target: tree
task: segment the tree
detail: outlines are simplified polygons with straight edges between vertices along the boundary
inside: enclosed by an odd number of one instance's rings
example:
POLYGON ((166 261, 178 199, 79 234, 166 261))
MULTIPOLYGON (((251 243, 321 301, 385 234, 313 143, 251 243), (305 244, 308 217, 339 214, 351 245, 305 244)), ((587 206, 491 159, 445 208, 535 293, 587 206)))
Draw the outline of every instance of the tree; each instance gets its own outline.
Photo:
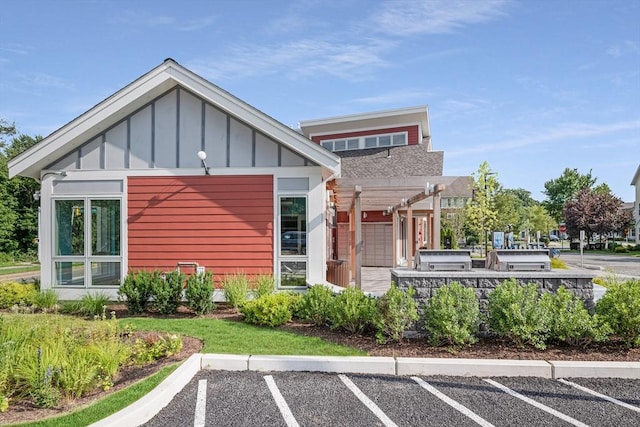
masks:
POLYGON ((567 203, 563 211, 566 221, 567 232, 571 238, 578 238, 581 230, 585 231, 588 241, 592 240, 595 234, 599 235, 601 238, 615 232, 623 232, 630 224, 632 220, 630 212, 622 209, 622 200, 616 197, 609 192, 598 191, 585 188, 579 191, 574 200, 567 203))
POLYGON ((38 182, 32 178, 18 177, 8 179, 8 161, 43 139, 38 136, 34 138, 22 134, 12 139, 8 144, 2 136, 11 136, 15 134, 15 127, 7 125, 5 121, 0 119, 0 252, 11 254, 19 253, 33 255, 37 247, 34 242, 37 235, 38 204, 33 195, 39 188, 38 182))
POLYGON ((528 208, 527 213, 528 223, 531 234, 538 231, 542 232, 544 234, 549 235, 550 231, 556 229, 558 225, 554 218, 549 214, 545 207, 539 205, 528 208))
POLYGON ((500 186, 496 178, 496 173, 491 171, 490 165, 486 162, 483 162, 476 173, 472 174, 474 180, 473 185, 473 197, 469 204, 465 207, 465 217, 467 220, 466 226, 472 233, 480 236, 484 236, 485 246, 487 242, 487 235, 488 231, 493 230, 497 227, 497 213, 495 199, 496 194, 500 186))
POLYGON ((587 174, 580 174, 577 169, 572 169, 566 168, 563 173, 559 178, 548 181, 544 183, 545 191, 543 192, 548 198, 541 203, 556 221, 561 222, 563 218, 563 210, 565 203, 573 199, 577 192, 585 188, 592 188, 598 178, 592 177, 591 171, 587 174))
POLYGON ((496 195, 495 202, 497 213, 496 229, 500 230, 511 231, 520 230, 524 219, 526 210, 520 198, 513 191, 502 189, 496 195))

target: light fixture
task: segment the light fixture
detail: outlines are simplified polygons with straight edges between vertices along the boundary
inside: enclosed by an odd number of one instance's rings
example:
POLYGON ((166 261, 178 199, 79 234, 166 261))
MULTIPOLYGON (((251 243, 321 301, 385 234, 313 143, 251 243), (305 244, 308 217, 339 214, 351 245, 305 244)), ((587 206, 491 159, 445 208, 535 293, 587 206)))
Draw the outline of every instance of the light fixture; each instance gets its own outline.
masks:
POLYGON ((205 160, 206 160, 207 155, 205 151, 199 151, 197 154, 198 158, 201 160, 203 168, 204 168, 205 172, 206 175, 210 175, 209 171, 209 167, 207 165, 205 160))

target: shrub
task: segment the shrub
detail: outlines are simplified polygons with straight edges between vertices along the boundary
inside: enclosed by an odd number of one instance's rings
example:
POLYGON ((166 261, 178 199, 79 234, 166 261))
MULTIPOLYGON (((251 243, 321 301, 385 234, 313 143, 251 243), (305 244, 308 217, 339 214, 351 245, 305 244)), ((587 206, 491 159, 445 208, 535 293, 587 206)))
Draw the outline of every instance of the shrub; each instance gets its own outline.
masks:
POLYGON ((546 341, 549 335, 550 323, 550 315, 544 306, 539 305, 539 296, 536 285, 532 283, 522 287, 512 278, 501 283, 488 297, 489 302, 488 306, 489 326, 494 332, 500 336, 506 337, 515 343, 518 347, 523 347, 528 344, 540 349, 546 348, 546 341))
POLYGON ((279 326, 291 320, 294 311, 301 298, 299 294, 281 293, 269 294, 253 300, 245 302, 240 308, 241 313, 245 316, 245 322, 256 325, 274 327, 279 326))
POLYGON ((362 334, 366 329, 374 324, 377 313, 375 300, 365 295, 362 290, 354 288, 346 288, 336 296, 329 315, 331 327, 335 329, 342 329, 352 334, 362 334))
POLYGON ((137 314, 141 313, 147 309, 150 300, 153 294, 153 290, 162 279, 159 271, 148 272, 143 270, 135 273, 131 273, 127 275, 118 290, 118 300, 124 302, 130 314, 137 314))
POLYGON ((141 365, 178 353, 182 347, 182 339, 179 335, 171 334, 149 333, 143 338, 138 338, 134 341, 131 352, 131 359, 133 363, 141 365))
POLYGON ((47 311, 51 310, 56 311, 58 307, 58 302, 59 298, 55 290, 51 289, 47 289, 43 291, 41 291, 35 296, 34 303, 40 310, 47 311))
POLYGON ((272 294, 275 290, 275 281, 273 275, 267 274, 263 274, 256 277, 252 292, 255 298, 259 298, 266 295, 272 294))
POLYGON ((164 279, 153 283, 153 307, 162 314, 167 315, 176 313, 178 308, 181 303, 182 299, 183 286, 185 281, 185 275, 176 270, 164 274, 164 279))
POLYGON ((598 317, 592 317, 584 306, 583 301, 561 286, 555 294, 548 293, 541 296, 540 304, 550 313, 550 338, 556 341, 562 342, 571 345, 586 345, 593 341, 600 342, 607 339, 610 328, 606 325, 600 325, 598 317))
POLYGON ((377 300, 377 314, 375 322, 376 332, 376 338, 379 343, 383 343, 389 340, 396 341, 402 341, 404 330, 419 318, 417 310, 417 304, 414 298, 415 291, 411 286, 406 292, 398 288, 394 282, 391 287, 381 298, 377 300))
POLYGON ((8 308, 16 304, 32 306, 37 296, 37 292, 33 284, 23 284, 15 282, 0 283, 0 308, 8 308))
POLYGON ((310 323, 317 326, 323 326, 328 324, 330 320, 330 315, 334 301, 334 294, 331 289, 323 285, 318 284, 310 287, 303 296, 299 307, 298 316, 302 321, 310 323))
POLYGON ((96 292, 94 293, 88 293, 83 295, 80 300, 74 301, 67 301, 62 304, 61 311, 64 313, 94 318, 99 317, 105 317, 106 310, 107 306, 110 302, 110 298, 105 292, 96 292))
POLYGON ((431 345, 444 345, 459 346, 471 344, 477 341, 476 335, 479 324, 479 306, 474 289, 465 287, 456 281, 436 290, 435 294, 429 299, 424 314, 424 323, 431 345))
POLYGON ((627 346, 640 346, 640 280, 628 280, 621 283, 614 283, 609 285, 606 292, 596 305, 596 314, 602 317, 602 321, 607 323, 611 327, 614 334, 620 336, 624 341, 627 346))
POLYGON ((188 277, 186 282, 185 297, 189 308, 197 315, 201 315, 206 314, 214 310, 216 306, 213 300, 214 287, 213 284, 213 277, 211 272, 207 272, 203 274, 195 274, 188 277))
POLYGON ((222 286, 226 300, 230 305, 236 309, 240 308, 247 300, 248 286, 248 280, 245 274, 239 273, 231 275, 226 275, 223 281, 222 286))
POLYGON ((616 253, 625 253, 629 252, 628 248, 626 246, 620 245, 616 245, 614 249, 612 250, 616 253))
POLYGON ((558 258, 551 258, 551 268, 554 269, 567 269, 569 268, 566 263, 562 260, 558 258))

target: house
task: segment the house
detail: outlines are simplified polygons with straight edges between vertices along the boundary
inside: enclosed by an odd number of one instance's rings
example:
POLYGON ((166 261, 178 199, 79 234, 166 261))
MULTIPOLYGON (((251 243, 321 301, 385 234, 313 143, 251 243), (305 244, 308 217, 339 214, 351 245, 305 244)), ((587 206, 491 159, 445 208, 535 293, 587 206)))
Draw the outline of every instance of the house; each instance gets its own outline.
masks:
POLYGON ((359 266, 395 267, 400 266, 411 266, 417 248, 440 249, 440 219, 443 212, 450 218, 454 218, 457 210, 463 207, 472 194, 472 177, 443 177, 443 152, 432 149, 428 110, 426 106, 413 107, 303 121, 299 125, 302 133, 316 143, 341 157, 341 175, 332 179, 327 185, 330 203, 327 259, 341 259, 349 261, 354 279, 359 284, 359 266))
POLYGON ((640 165, 639 165, 630 184, 630 185, 635 186, 635 200, 633 210, 633 215, 635 227, 634 226, 633 234, 635 237, 635 243, 640 245, 640 165))
POLYGON ((217 281, 229 274, 241 272, 250 276, 272 272, 281 287, 294 288, 324 281, 327 237, 326 217, 327 197, 326 182, 340 175, 340 157, 171 60, 167 60, 56 131, 9 163, 9 175, 33 177, 41 182, 39 232, 42 286, 56 288, 61 299, 75 299, 87 292, 100 290, 114 297, 126 272, 144 269, 168 271, 178 267, 212 271, 217 281), (282 245, 281 235, 305 236, 295 245, 282 245))

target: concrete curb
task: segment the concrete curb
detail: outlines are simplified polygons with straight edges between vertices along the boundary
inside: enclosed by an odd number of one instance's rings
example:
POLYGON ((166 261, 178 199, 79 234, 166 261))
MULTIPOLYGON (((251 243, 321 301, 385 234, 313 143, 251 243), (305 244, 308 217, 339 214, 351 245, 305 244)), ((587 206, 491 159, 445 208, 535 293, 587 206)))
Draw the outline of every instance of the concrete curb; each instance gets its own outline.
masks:
POLYGON ((152 418, 174 398, 176 394, 182 390, 201 369, 201 362, 202 354, 196 353, 191 356, 149 393, 130 405, 106 418, 91 425, 93 427, 133 427, 138 426, 148 421, 152 418))
POLYGON ((354 373, 388 375, 396 375, 396 360, 392 357, 365 357, 353 356, 347 357, 325 356, 251 356, 248 362, 250 371, 304 371, 342 373, 354 373))
POLYGON ((397 358, 397 366, 396 375, 408 376, 413 375, 424 375, 428 376, 437 375, 471 377, 469 376, 488 377, 502 376, 509 377, 533 377, 552 378, 553 371, 551 365, 545 361, 533 360, 507 360, 485 359, 455 359, 433 358, 397 358))
POLYGON ((553 378, 569 378, 573 377, 592 378, 613 378, 636 379, 640 379, 640 362, 603 362, 581 361, 549 361, 553 368, 553 378))

